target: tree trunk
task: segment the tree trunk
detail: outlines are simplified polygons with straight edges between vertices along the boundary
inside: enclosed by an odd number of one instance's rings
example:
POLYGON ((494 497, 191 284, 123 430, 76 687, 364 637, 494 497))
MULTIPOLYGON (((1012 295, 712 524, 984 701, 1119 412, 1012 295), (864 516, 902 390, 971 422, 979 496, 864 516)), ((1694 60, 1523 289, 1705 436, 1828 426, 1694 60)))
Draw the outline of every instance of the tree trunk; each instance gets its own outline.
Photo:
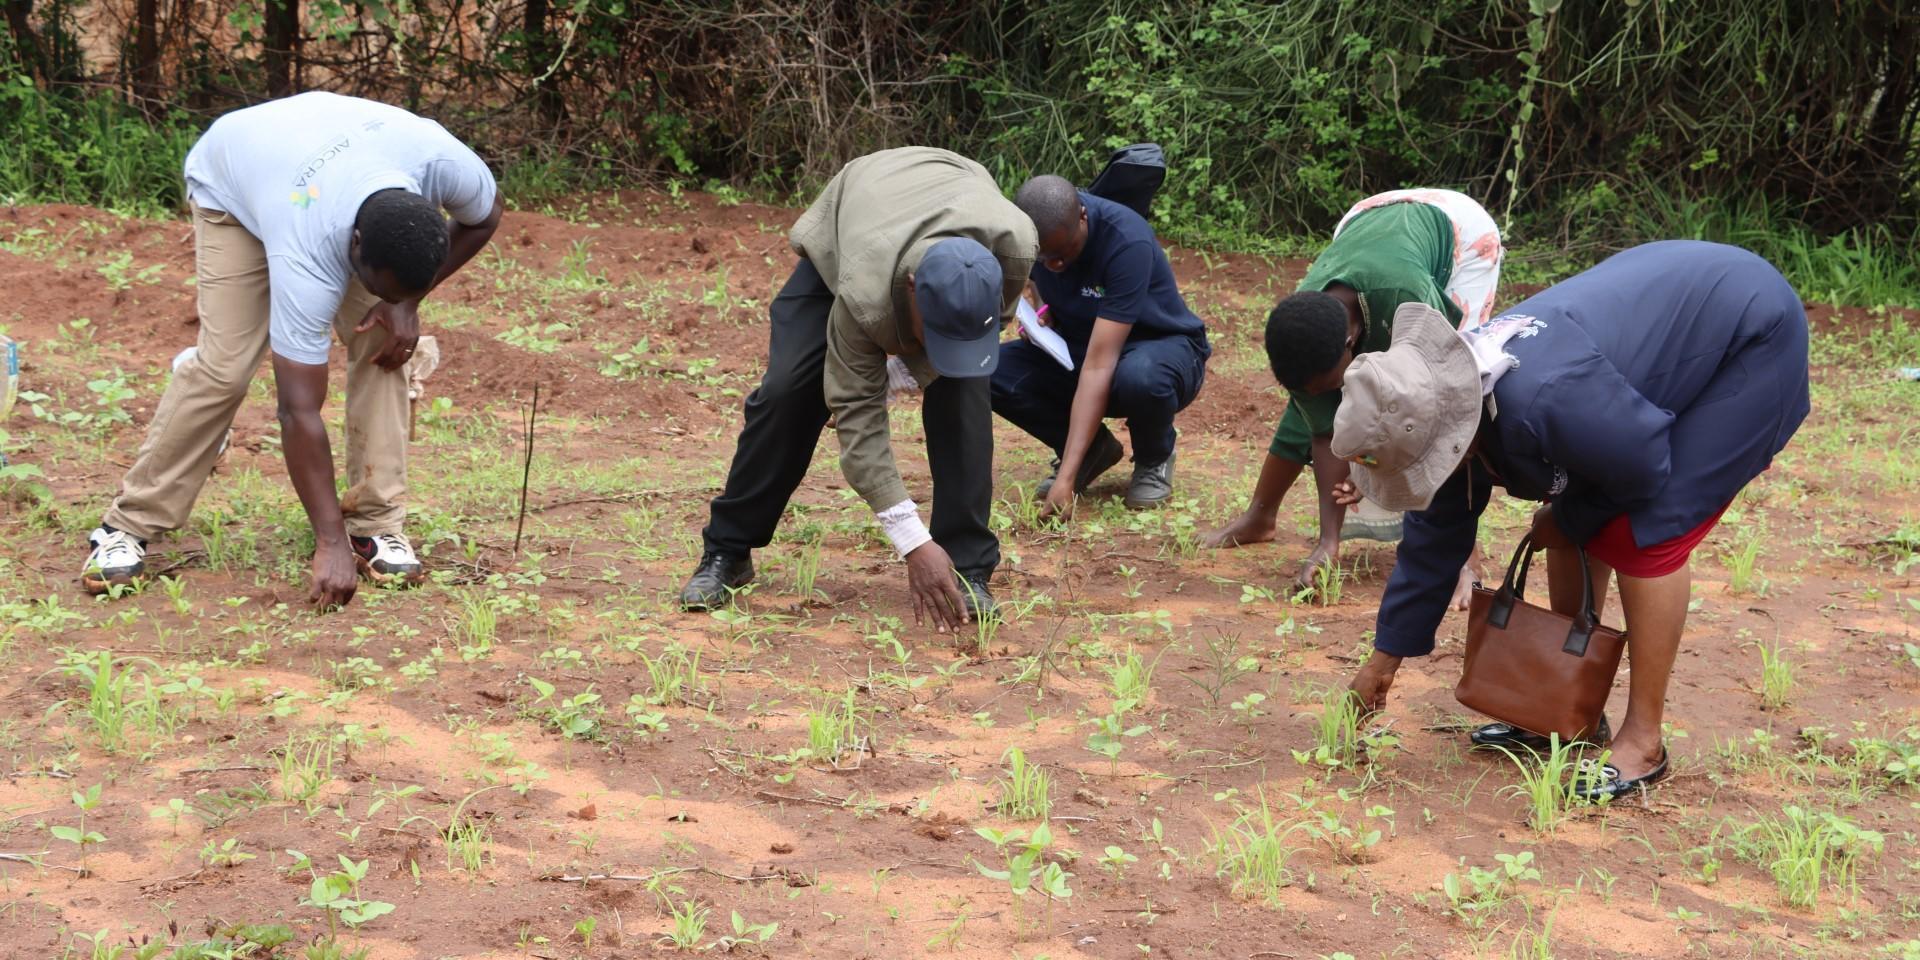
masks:
POLYGON ((142 111, 150 111, 158 107, 162 94, 160 87, 160 55, 158 14, 159 0, 137 0, 133 44, 134 67, 133 72, 134 91, 142 111))
POLYGON ((31 23, 32 0, 4 0, 5 14, 11 33, 15 58, 30 77, 44 76, 44 68, 41 60, 38 39, 33 31, 31 23))
POLYGON ((550 0, 525 0, 522 30, 525 55, 524 72, 529 79, 538 81, 533 93, 539 115, 550 125, 558 125, 564 113, 564 105, 554 87, 557 73, 551 74, 555 52, 547 26, 550 15, 550 0))
POLYGON ((1895 212, 1917 149, 1911 137, 1916 114, 1920 109, 1920 41, 1920 22, 1910 16, 1894 18, 1885 35, 1886 53, 1884 79, 1867 134, 1867 148, 1877 165, 1881 204, 1871 213, 1883 215, 1895 212))
POLYGON ((288 96, 296 91, 298 76, 299 13, 298 0, 265 0, 265 30, 264 49, 267 86, 270 96, 276 98, 288 96))

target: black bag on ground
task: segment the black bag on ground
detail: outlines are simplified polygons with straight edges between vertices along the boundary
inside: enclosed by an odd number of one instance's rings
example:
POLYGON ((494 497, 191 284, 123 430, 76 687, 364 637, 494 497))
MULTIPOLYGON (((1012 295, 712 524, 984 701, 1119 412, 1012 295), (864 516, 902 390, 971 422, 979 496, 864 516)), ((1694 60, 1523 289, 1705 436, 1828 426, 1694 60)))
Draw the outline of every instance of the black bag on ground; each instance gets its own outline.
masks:
POLYGON ((1165 180, 1167 169, 1164 153, 1159 144, 1149 142, 1132 144, 1114 151, 1101 171, 1087 187, 1087 193, 1121 204, 1150 219, 1151 202, 1165 180))

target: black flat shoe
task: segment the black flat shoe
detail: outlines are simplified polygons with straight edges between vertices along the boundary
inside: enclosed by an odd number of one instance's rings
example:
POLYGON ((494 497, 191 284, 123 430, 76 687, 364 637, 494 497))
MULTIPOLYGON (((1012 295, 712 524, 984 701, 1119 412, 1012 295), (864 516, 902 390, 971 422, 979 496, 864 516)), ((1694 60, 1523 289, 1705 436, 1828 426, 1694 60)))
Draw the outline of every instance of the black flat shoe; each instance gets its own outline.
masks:
POLYGON ((734 591, 752 581, 755 572, 750 558, 737 558, 716 554, 704 555, 697 568, 679 595, 680 608, 685 611, 708 611, 725 607, 731 602, 734 591))
POLYGON ((1596 765, 1585 763, 1573 786, 1572 795, 1575 799, 1591 803, 1612 801, 1643 792, 1667 777, 1669 770, 1669 755, 1663 746, 1661 757, 1657 765, 1645 775, 1631 779, 1623 779, 1617 767, 1610 763, 1596 765))
MULTIPOLYGON (((1537 753, 1548 753, 1551 749, 1551 739, 1502 722, 1495 722, 1480 727, 1470 732, 1469 739, 1474 747, 1481 748, 1516 750, 1524 749, 1537 753)), ((1611 728, 1606 716, 1602 714, 1597 728, 1589 738, 1574 741, 1569 745, 1583 748, 1605 746, 1611 738, 1611 728)))
POLYGON ((964 610, 970 622, 976 623, 999 618, 999 605, 989 590, 990 572, 970 571, 958 575, 964 610))

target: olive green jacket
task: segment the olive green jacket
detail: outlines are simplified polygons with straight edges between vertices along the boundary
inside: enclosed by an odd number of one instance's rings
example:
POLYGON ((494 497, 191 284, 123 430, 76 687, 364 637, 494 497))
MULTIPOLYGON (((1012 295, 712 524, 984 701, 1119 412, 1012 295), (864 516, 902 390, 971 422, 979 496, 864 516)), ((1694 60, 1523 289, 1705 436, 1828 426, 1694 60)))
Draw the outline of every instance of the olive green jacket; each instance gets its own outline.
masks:
POLYGON ((933 242, 952 237, 969 237, 994 254, 1003 272, 1003 321, 1010 320, 1038 253, 1037 233, 1030 219, 1007 199, 985 167, 952 152, 928 147, 905 147, 869 154, 845 165, 795 225, 788 238, 793 251, 812 262, 835 297, 828 324, 824 398, 837 423, 843 473, 851 487, 878 513, 909 498, 891 452, 886 401, 888 355, 901 356, 923 387, 936 377, 912 331, 906 281, 933 242))

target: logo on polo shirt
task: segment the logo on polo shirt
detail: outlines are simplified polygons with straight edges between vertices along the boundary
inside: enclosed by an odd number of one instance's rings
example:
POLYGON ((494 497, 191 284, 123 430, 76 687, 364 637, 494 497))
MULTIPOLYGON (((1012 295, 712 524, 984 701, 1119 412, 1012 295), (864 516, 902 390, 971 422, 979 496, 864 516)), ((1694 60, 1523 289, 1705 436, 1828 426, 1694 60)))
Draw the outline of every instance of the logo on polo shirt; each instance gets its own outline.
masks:
POLYGON ((341 135, 330 141, 304 161, 293 183, 294 188, 290 195, 290 201, 300 209, 307 209, 320 194, 316 180, 323 168, 333 159, 350 148, 351 142, 347 136, 341 135))
POLYGON ((1094 285, 1081 287, 1080 296, 1089 298, 1102 298, 1104 293, 1104 285, 1094 285))

